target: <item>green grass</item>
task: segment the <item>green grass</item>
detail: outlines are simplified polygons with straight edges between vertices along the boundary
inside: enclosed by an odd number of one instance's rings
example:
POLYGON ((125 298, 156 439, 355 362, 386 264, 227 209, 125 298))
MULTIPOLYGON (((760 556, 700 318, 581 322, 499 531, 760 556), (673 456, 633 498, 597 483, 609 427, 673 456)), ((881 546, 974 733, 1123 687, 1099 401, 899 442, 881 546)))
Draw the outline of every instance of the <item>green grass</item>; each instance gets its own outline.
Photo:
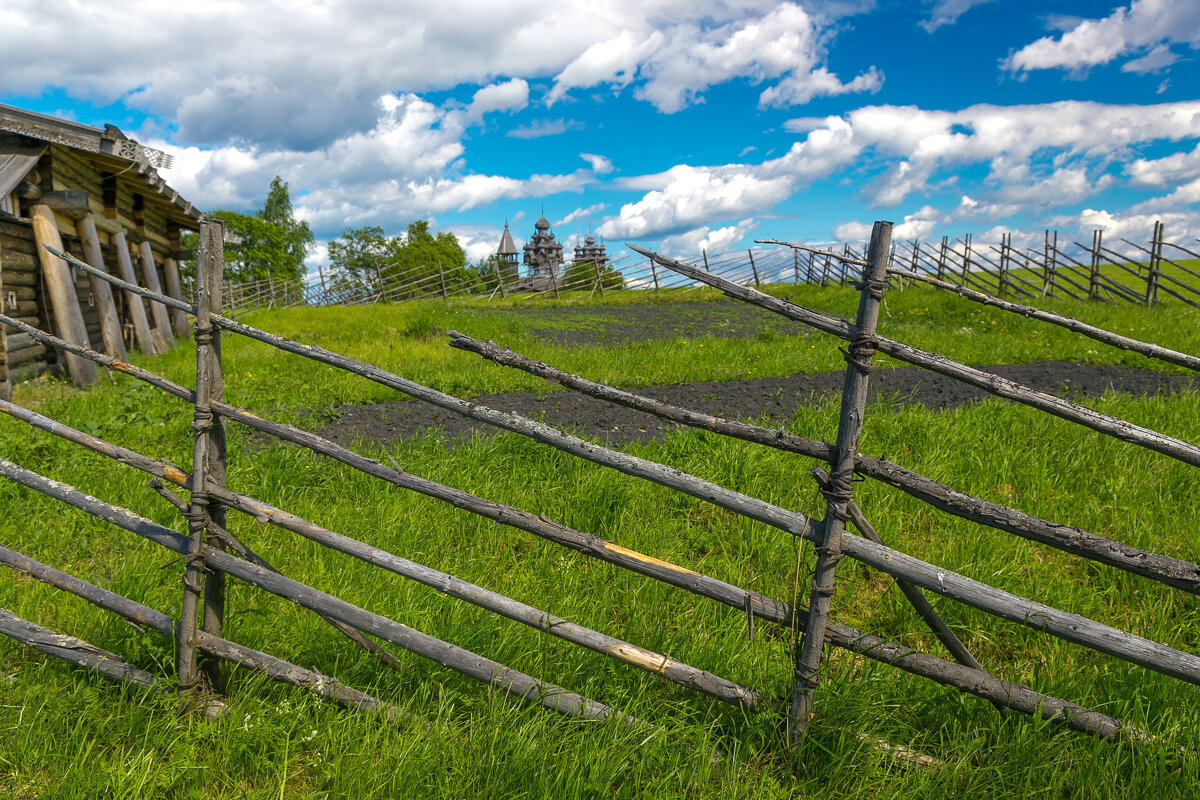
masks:
MULTIPOLYGON (((228 717, 212 724, 177 714, 173 702, 115 686, 0 640, 0 796, 10 797, 960 797, 1196 797, 1197 759, 1177 751, 1200 746, 1200 699, 1195 688, 941 600, 937 608, 995 672, 1145 727, 1158 741, 1142 748, 1108 744, 1024 717, 999 714, 987 703, 836 650, 826 665, 814 728, 795 757, 784 756, 777 715, 747 716, 621 665, 233 514, 231 529, 289 576, 655 723, 653 732, 579 724, 519 703, 413 656, 398 674, 361 655, 313 615, 241 584, 231 586, 229 636, 379 695, 430 721, 429 729, 342 710, 303 692, 235 672, 228 717), (859 737, 860 733, 937 756, 945 766, 906 769, 859 737)), ((748 642, 743 615, 394 488, 293 447, 265 444, 231 427, 229 486, 359 539, 732 679, 784 696, 790 687, 791 636, 762 623, 748 642)), ((918 408, 868 414, 863 448, 968 492, 1170 555, 1197 561, 1195 470, 1024 408, 991 401, 939 414, 918 408)), ((740 342, 713 338, 567 349, 544 343, 539 321, 469 304, 431 304, 257 314, 251 324, 359 357, 457 395, 546 386, 447 347, 440 331, 451 327, 612 384, 754 377, 842 368, 837 343, 822 336, 771 334, 740 342)), ((407 470, 553 519, 739 585, 787 599, 810 579, 811 552, 780 532, 506 434, 445 449, 433 435, 394 447, 391 455, 407 470)), ((863 482, 855 496, 887 542, 952 570, 1193 652, 1200 650, 1200 599, 943 515, 883 486, 863 482)), ((5 545, 172 614, 179 606, 179 565, 160 569, 173 555, 60 504, 4 482, 5 545)), ((924 290, 891 293, 881 332, 976 364, 1053 358, 1149 365, 1078 337, 924 290)), ((147 454, 190 463, 189 407, 120 375, 82 394, 45 380, 17 387, 17 402, 147 454)), ((226 340, 227 393, 231 401, 288 420, 330 403, 394 400, 394 393, 247 341, 226 340)), ((806 460, 694 431, 630 450, 790 508, 821 514, 806 460)), ((132 471, 4 418, 0 434, 5 457, 182 531, 180 517, 132 471)), ((175 658, 167 641, 9 572, 0 584, 0 607, 123 655, 143 669, 170 676, 175 658)), ((888 580, 850 561, 842 561, 835 617, 914 647, 941 652, 888 580)), ((1184 351, 1200 352, 1195 314, 1190 309, 1095 306, 1053 302, 1054 310, 1184 351)), ((1105 397, 1090 405, 1187 440, 1200 442, 1200 395, 1166 398, 1105 397)), ((836 404, 798 410, 791 431, 830 440, 836 431, 836 404)), ((850 315, 853 291, 785 288, 797 301, 850 315)), ((189 384, 190 347, 140 363, 189 384)))

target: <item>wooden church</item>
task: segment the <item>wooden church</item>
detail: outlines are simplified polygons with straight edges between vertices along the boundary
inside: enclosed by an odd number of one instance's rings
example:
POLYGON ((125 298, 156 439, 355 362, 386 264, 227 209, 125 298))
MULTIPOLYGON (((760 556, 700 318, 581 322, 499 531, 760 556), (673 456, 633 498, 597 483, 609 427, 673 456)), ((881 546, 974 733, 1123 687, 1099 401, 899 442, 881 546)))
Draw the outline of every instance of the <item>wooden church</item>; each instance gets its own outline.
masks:
MULTIPOLYGON (((181 233, 198 228, 202 214, 166 184, 157 172, 170 166, 170 156, 138 144, 114 127, 96 128, 0 104, 0 310, 11 318, 124 360, 130 347, 147 354, 164 352, 188 332, 186 315, 111 287, 106 282, 73 269, 42 247, 49 244, 129 282, 183 300, 179 263, 192 255, 181 250, 181 233)), ((0 325, 0 393, 9 398, 12 381, 50 370, 67 375, 76 385, 85 386, 97 379, 94 363, 50 350, 7 325, 0 325)))

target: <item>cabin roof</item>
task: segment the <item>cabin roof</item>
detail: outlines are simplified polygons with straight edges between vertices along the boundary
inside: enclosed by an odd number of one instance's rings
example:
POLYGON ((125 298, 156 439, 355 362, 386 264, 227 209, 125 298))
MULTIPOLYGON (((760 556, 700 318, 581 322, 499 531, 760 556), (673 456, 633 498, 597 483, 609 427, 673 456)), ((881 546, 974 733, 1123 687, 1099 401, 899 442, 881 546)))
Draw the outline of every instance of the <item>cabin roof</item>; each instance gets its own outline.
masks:
POLYGON ((204 215, 164 181, 158 172, 158 168, 167 168, 173 160, 171 156, 140 144, 112 125, 99 128, 30 111, 0 104, 0 195, 10 192, 33 167, 48 145, 56 145, 72 149, 101 170, 114 173, 135 184, 138 192, 152 202, 160 203, 171 221, 193 229, 204 215))

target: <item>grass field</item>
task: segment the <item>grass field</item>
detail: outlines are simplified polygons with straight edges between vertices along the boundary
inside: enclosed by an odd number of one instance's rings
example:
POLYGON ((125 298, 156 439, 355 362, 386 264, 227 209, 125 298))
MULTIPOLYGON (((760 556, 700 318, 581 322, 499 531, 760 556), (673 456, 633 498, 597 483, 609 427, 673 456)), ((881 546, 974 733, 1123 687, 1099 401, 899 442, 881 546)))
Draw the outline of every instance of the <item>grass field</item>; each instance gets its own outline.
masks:
MULTIPOLYGON (((530 707, 410 655, 400 674, 355 651, 315 616, 244 585, 231 586, 229 637, 331 675, 414 712, 432 725, 393 725, 240 672, 232 679, 230 714, 215 723, 177 714, 174 701, 121 688, 0 639, 0 795, 7 797, 312 797, 1196 797, 1200 760, 1179 750, 1200 748, 1200 695, 1196 688, 941 600, 937 608, 992 671, 1144 727, 1156 740, 1140 748, 1099 742, 834 650, 817 699, 817 718, 798 753, 785 755, 778 715, 749 716, 615 663, 231 513, 231 530, 291 577, 655 723, 653 731, 573 722, 530 707), (903 766, 870 740, 903 744, 945 762, 929 769, 903 766)), ((749 642, 743 615, 370 479, 298 448, 269 444, 231 427, 229 486, 313 521, 578 622, 783 697, 790 688, 791 636, 761 623, 749 642)), ((1165 554, 1198 561, 1196 470, 1021 407, 991 401, 943 413, 916 408, 868 414, 862 449, 983 497, 1165 554)), ((451 327, 614 386, 758 377, 843 368, 837 341, 801 331, 732 341, 715 337, 568 348, 545 343, 547 321, 465 301, 258 313, 250 324, 363 359, 454 395, 547 388, 541 381, 447 348, 443 331, 451 327)), ((781 532, 506 434, 447 448, 432 436, 395 446, 390 454, 405 470, 519 507, 747 588, 788 600, 807 582, 812 553, 781 532)), ((936 512, 887 487, 863 482, 855 496, 887 542, 943 567, 1193 652, 1200 651, 1200 599, 936 512)), ((180 569, 165 550, 6 482, 0 543, 171 614, 178 613, 180 569)), ((1056 358, 1147 367, 1151 361, 925 289, 891 293, 880 332, 973 364, 1056 358)), ((190 464, 190 407, 121 375, 83 394, 47 380, 16 386, 16 402, 143 453, 190 464)), ((282 421, 318 425, 331 404, 396 399, 392 391, 244 340, 226 340, 226 399, 282 421)), ((820 516, 822 508, 803 459, 698 432, 686 432, 630 450, 781 505, 820 516)), ((5 418, 0 426, 4 457, 183 531, 181 518, 136 473, 5 418)), ((171 643, 7 571, 0 583, 0 607, 115 652, 153 673, 174 673, 171 643)), ((903 643, 941 654, 890 580, 848 560, 840 566, 834 618, 903 643)), ((1055 302, 1049 307, 1112 330, 1192 353, 1200 352, 1200 312, 1177 306, 1150 309, 1055 302)), ((1103 397, 1091 406, 1189 441, 1200 442, 1200 395, 1187 393, 1167 398, 1103 397)), ((846 288, 788 287, 779 291, 807 305, 850 315, 856 293, 846 288)), ((818 439, 836 435, 837 404, 799 410, 789 429, 818 439)), ((190 385, 191 347, 138 363, 190 385)), ((606 302, 649 300, 629 291, 606 302)), ((693 291, 672 302, 715 298, 693 291)))

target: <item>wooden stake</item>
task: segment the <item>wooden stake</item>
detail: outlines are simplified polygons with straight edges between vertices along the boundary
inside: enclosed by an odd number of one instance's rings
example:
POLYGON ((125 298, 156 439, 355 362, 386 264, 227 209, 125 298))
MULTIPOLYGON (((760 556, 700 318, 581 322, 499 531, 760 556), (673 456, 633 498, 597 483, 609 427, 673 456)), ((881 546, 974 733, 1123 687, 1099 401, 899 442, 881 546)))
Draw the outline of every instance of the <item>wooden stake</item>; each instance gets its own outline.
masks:
POLYGON ((1156 221, 1153 230, 1150 257, 1148 265, 1148 270, 1146 294, 1146 305, 1149 306, 1158 301, 1158 292, 1160 279, 1162 258, 1162 245, 1164 226, 1161 221, 1156 221))
MULTIPOLYGON (((139 244, 140 259, 145 285, 152 292, 159 295, 163 294, 150 244, 146 239, 139 244)), ((167 308, 159 303, 151 302, 150 307, 151 315, 155 321, 155 325, 166 344, 166 350, 174 348, 174 339, 168 314, 167 308)))
MULTIPOLYGON (((63 260, 46 250, 46 245, 62 252, 63 246, 52 209, 43 204, 34 204, 28 209, 32 222, 39 260, 56 326, 62 338, 73 343, 90 346, 85 325, 72 274, 63 260)), ((69 353, 65 357, 67 369, 73 383, 80 387, 89 386, 96 381, 95 365, 69 353)))
MULTIPOLYGON (((101 328, 102 338, 105 352, 123 361, 128 360, 120 322, 110 284, 89 272, 89 282, 101 328)), ((85 260, 98 269, 107 272, 93 217, 89 214, 75 224, 80 237, 85 260)))
POLYGON ((756 287, 761 287, 759 276, 753 255, 752 250, 748 249, 747 251, 756 287))
MULTIPOLYGON (((138 347, 144 355, 153 355, 157 353, 151 332, 144 303, 139 295, 127 290, 126 304, 133 326, 138 347)), ((139 286, 134 270, 127 241, 124 232, 119 232, 112 235, 112 242, 115 248, 120 276, 128 285, 139 286)))
MULTIPOLYGON (((12 386, 9 374, 8 363, 7 329, 0 325, 0 400, 12 400, 12 386)), ((5 301, 3 297, 3 270, 0 268, 0 308, 5 310, 5 301)), ((3 264, 4 256, 2 243, 0 243, 0 264, 3 264)))
POLYGON ((818 674, 829 616, 830 601, 834 590, 836 564, 842 558, 842 538, 845 522, 849 517, 848 505, 852 498, 852 480, 867 399, 868 377, 875 348, 874 336, 886 285, 888 252, 890 247, 892 223, 876 221, 871 239, 868 258, 872 265, 869 271, 864 271, 864 280, 855 326, 857 336, 850 346, 842 399, 842 406, 836 445, 837 459, 831 474, 831 488, 826 493, 826 515, 820 532, 810 598, 808 622, 797 653, 789 720, 789 740, 794 746, 801 739, 810 721, 814 694, 819 682, 818 674))
MULTIPOLYGON (((163 260, 163 269, 166 286, 165 295, 179 300, 185 300, 182 289, 178 263, 174 258, 168 257, 163 260)), ((174 332, 177 337, 183 338, 188 336, 188 325, 186 315, 177 309, 171 309, 170 316, 173 324, 174 332)))

